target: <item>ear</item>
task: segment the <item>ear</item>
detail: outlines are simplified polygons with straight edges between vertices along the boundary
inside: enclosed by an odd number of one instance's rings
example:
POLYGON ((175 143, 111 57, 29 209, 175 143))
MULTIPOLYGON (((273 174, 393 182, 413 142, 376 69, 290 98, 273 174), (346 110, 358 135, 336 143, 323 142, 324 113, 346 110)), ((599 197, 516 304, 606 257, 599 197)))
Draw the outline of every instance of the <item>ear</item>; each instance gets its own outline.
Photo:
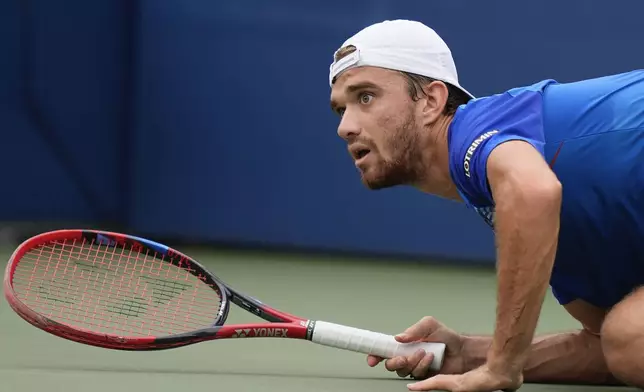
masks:
POLYGON ((443 114, 449 93, 446 84, 441 81, 434 81, 423 86, 424 95, 419 101, 421 106, 423 121, 424 125, 430 125, 437 121, 443 114))

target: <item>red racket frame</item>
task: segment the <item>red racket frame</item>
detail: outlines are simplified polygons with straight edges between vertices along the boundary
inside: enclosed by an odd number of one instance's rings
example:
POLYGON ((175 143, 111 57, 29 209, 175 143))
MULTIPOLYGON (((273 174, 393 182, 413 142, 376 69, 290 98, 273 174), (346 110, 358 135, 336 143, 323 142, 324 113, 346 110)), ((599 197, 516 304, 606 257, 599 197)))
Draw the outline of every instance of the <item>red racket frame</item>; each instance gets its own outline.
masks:
POLYGON ((5 297, 10 306, 19 316, 32 325, 53 335, 87 345, 118 350, 160 350, 174 348, 217 339, 244 338, 281 338, 311 340, 315 322, 283 312, 266 305, 255 299, 235 291, 207 270, 195 260, 176 250, 161 244, 141 238, 118 233, 96 230, 81 230, 76 229, 52 231, 40 234, 26 240, 14 251, 5 270, 4 289, 5 297), (97 332, 53 320, 33 310, 18 298, 12 284, 14 273, 22 257, 30 250, 49 242, 65 240, 79 240, 84 241, 95 240, 99 235, 109 238, 115 244, 134 246, 142 250, 147 250, 163 254, 165 262, 178 261, 181 266, 187 266, 200 273, 199 277, 218 287, 221 294, 222 304, 220 314, 216 315, 216 321, 212 327, 174 335, 162 336, 130 336, 97 332), (267 321, 263 323, 224 325, 228 314, 230 302, 267 321))

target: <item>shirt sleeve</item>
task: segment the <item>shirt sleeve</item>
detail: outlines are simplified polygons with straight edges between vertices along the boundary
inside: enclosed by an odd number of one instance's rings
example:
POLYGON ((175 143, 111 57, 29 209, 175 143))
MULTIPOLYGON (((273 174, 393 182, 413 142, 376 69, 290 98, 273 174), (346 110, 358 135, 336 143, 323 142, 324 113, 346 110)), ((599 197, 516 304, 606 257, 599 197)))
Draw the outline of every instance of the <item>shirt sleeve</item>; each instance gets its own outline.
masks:
POLYGON ((515 140, 521 140, 527 142, 544 155, 543 97, 540 89, 515 89, 508 92, 474 101, 459 110, 451 126, 449 140, 450 172, 459 191, 469 206, 476 207, 494 206, 494 202, 487 178, 487 162, 492 151, 504 142, 515 140))

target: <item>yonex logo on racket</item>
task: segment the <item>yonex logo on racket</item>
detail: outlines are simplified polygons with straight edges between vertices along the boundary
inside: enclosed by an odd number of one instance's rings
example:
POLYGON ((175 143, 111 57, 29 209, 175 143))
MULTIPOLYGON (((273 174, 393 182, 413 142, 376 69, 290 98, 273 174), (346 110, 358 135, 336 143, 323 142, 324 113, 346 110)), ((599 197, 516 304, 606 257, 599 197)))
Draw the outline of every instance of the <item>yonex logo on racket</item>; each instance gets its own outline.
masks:
POLYGON ((252 329, 236 329, 234 334, 232 337, 236 338, 243 337, 247 337, 249 334, 251 330, 252 329))
POLYGON ((232 337, 236 338, 255 337, 287 337, 288 332, 288 328, 248 328, 244 329, 236 329, 232 337))

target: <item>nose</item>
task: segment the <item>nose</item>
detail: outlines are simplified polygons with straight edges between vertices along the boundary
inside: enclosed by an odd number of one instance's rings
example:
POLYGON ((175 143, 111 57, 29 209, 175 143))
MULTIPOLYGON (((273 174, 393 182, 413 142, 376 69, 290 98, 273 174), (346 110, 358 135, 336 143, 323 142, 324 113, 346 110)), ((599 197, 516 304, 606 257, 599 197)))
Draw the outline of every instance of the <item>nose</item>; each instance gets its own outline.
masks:
POLYGON ((349 111, 345 111, 343 116, 338 127, 337 132, 338 136, 342 138, 343 140, 348 141, 354 138, 360 134, 360 127, 357 120, 354 116, 349 115, 349 111))

